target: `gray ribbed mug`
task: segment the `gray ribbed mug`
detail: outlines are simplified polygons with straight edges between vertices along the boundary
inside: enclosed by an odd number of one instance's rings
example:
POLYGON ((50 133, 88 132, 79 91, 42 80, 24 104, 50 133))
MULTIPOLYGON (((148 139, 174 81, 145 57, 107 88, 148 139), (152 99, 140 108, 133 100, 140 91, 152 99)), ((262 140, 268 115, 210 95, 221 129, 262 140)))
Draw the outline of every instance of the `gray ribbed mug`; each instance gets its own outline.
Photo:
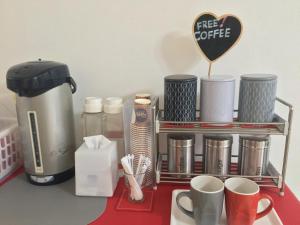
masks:
POLYGON ((219 222, 222 212, 223 207, 224 191, 224 186, 223 182, 219 179, 215 177, 211 176, 202 175, 193 178, 190 183, 191 185, 191 190, 189 191, 179 193, 176 198, 176 202, 179 209, 185 214, 193 218, 197 225, 215 225, 219 224, 219 222), (185 196, 188 197, 192 202, 193 207, 193 211, 190 211, 181 206, 180 199, 185 196))

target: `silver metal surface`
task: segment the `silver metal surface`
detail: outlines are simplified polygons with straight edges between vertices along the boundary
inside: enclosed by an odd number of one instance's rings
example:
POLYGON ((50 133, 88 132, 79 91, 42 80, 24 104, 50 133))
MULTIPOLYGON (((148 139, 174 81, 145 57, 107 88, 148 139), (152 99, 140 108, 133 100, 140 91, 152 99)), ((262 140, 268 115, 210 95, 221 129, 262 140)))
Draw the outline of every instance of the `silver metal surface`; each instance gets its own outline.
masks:
MULTIPOLYGON (((191 182, 189 181, 172 181, 173 184, 188 184, 191 182)), ((259 184, 260 187, 276 188, 278 187, 274 185, 267 185, 259 184)), ((161 183, 170 183, 170 181, 168 181, 162 180, 161 183)))
POLYGON ((39 176, 53 175, 62 172, 71 168, 74 166, 74 159, 75 143, 73 113, 72 95, 70 86, 67 83, 50 90, 38 96, 32 97, 23 97, 17 96, 17 114, 20 130, 24 155, 24 163, 26 172, 32 175, 41 175, 39 176), (38 134, 40 142, 40 148, 43 161, 43 171, 41 174, 35 170, 35 164, 33 154, 33 145, 32 145, 30 128, 28 120, 28 111, 34 111, 36 115, 36 122, 38 126, 38 134))
POLYGON ((178 148, 182 147, 183 148, 192 147, 194 144, 194 138, 192 137, 187 137, 189 136, 180 135, 184 137, 182 137, 178 139, 178 136, 177 139, 174 137, 170 136, 168 140, 169 141, 169 145, 173 147, 178 148))
MULTIPOLYGON (((286 132, 286 122, 282 118, 275 114, 273 122, 261 123, 238 122, 238 121, 222 123, 218 122, 202 122, 197 119, 196 121, 183 122, 177 121, 165 121, 163 116, 164 110, 159 110, 156 120, 157 125, 156 132, 159 133, 189 133, 193 132, 194 133, 205 134, 209 133, 214 134, 242 134, 271 135, 286 135, 285 130, 286 132)), ((197 110, 198 115, 200 110, 197 110)))
MULTIPOLYGON (((195 169, 193 173, 185 174, 187 173, 170 172, 164 168, 168 167, 167 166, 168 162, 163 160, 167 158, 167 154, 159 154, 157 166, 157 183, 165 183, 184 184, 188 184, 193 177, 203 174, 204 173, 200 170, 195 169)), ((254 180, 255 181, 259 184, 259 186, 265 187, 276 188, 280 188, 282 183, 281 181, 282 177, 280 176, 278 172, 273 172, 277 170, 273 166, 270 162, 269 165, 267 175, 258 176, 254 175, 243 175, 243 176, 236 174, 227 174, 223 175, 217 174, 205 174, 217 177, 218 177, 223 180, 224 180, 231 177, 242 177, 254 180), (269 173, 269 169, 271 170, 269 173)))
POLYGON ((214 136, 210 135, 208 136, 204 135, 203 138, 203 146, 204 158, 203 163, 204 173, 211 174, 213 174, 226 175, 230 173, 231 159, 232 137, 233 136, 214 136))
POLYGON ((205 142, 206 140, 206 146, 213 148, 227 148, 231 146, 232 144, 232 140, 228 139, 227 140, 225 136, 223 139, 214 139, 211 137, 206 137, 205 142))
POLYGON ((290 108, 291 110, 293 107, 294 106, 284 100, 278 97, 276 97, 276 101, 277 101, 290 108))
POLYGON ((278 188, 282 188, 282 176, 276 169, 272 164, 273 163, 269 163, 268 166, 268 171, 269 175, 274 177, 278 177, 277 181, 275 178, 274 181, 275 183, 276 181, 278 188))
POLYGON ((264 175, 267 173, 267 169, 269 161, 269 154, 270 138, 269 136, 261 137, 256 136, 252 136, 246 135, 248 136, 240 136, 239 139, 239 155, 238 164, 239 174, 244 175, 255 175, 259 176, 264 175))
POLYGON ((158 141, 158 133, 156 132, 158 128, 157 127, 158 124, 156 123, 157 119, 157 116, 159 108, 159 99, 158 97, 154 97, 151 102, 152 114, 152 120, 153 124, 152 135, 153 136, 152 141, 152 148, 153 146, 152 157, 153 161, 152 166, 152 171, 154 171, 156 172, 153 172, 153 188, 156 189, 157 179, 157 172, 156 174, 157 169, 158 159, 158 144, 159 146, 157 139, 158 141))
POLYGON ((293 117, 293 109, 292 105, 291 105, 286 102, 282 100, 280 100, 280 102, 288 106, 289 106, 289 110, 288 121, 289 124, 288 129, 288 133, 286 136, 284 152, 283 164, 282 169, 282 186, 280 189, 280 193, 282 196, 284 195, 285 181, 287 165, 289 151, 290 141, 291 130, 293 117))
POLYGON ((193 135, 169 135, 168 138, 168 168, 170 172, 188 173, 192 173, 193 171, 194 159, 194 154, 195 136, 193 135))
MULTIPOLYGON (((155 139, 157 156, 156 179, 157 183, 188 183, 191 177, 203 174, 203 172, 196 171, 192 174, 188 174, 189 177, 183 181, 174 180, 172 175, 185 175, 180 173, 172 173, 161 169, 164 167, 163 162, 163 158, 158 147, 158 133, 191 133, 208 134, 206 133, 215 134, 232 134, 267 135, 281 135, 285 136, 284 154, 281 173, 280 174, 270 162, 269 164, 267 176, 242 176, 247 178, 254 179, 260 186, 264 186, 270 188, 278 188, 280 191, 280 195, 284 195, 286 171, 290 141, 290 137, 293 114, 293 106, 287 102, 277 97, 276 101, 289 108, 288 119, 284 119, 275 113, 274 118, 272 122, 268 123, 255 123, 239 122, 235 121, 231 123, 217 123, 201 122, 198 120, 190 122, 166 121, 163 120, 163 110, 156 110, 155 130, 157 134, 155 139), (270 179, 272 183, 260 185, 269 181, 270 179)), ((222 178, 240 176, 242 175, 232 174, 227 175, 218 175, 216 176, 222 178)), ((237 155, 230 156, 233 158, 239 157, 237 155)), ((199 109, 196 114, 199 116, 199 109)), ((203 157, 199 153, 198 156, 203 157)), ((157 107, 158 105, 158 98, 157 100, 157 107)))
POLYGON ((262 149, 268 147, 267 137, 266 140, 260 140, 262 139, 255 137, 257 136, 253 136, 253 137, 250 138, 252 139, 243 139, 242 142, 243 146, 248 148, 255 149, 262 149))
MULTIPOLYGON (((198 120, 194 121, 185 122, 173 121, 165 121, 163 116, 164 110, 159 110, 156 120, 157 125, 156 128, 157 133, 190 133, 190 132, 203 134, 207 133, 224 134, 243 134, 274 135, 287 135, 288 125, 287 121, 282 118, 278 115, 274 113, 274 118, 272 122, 257 123, 253 122, 240 122, 236 121, 232 122, 202 122, 198 120), (179 125, 192 125, 188 127, 179 125), (174 129, 175 125, 177 127, 174 129)), ((276 98, 276 101, 288 107, 292 105, 279 98, 276 98)), ((197 110, 198 117, 201 111, 197 110)), ((234 111, 237 112, 237 110, 234 111)))

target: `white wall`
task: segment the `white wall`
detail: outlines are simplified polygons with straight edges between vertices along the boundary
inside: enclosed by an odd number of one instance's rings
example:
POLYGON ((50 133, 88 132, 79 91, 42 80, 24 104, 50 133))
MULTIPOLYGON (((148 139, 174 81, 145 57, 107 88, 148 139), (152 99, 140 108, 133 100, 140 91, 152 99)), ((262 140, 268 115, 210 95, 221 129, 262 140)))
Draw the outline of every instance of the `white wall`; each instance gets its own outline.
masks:
MULTIPOLYGON (((5 75, 8 68, 13 65, 22 62, 39 58, 59 61, 68 64, 72 75, 78 84, 78 91, 74 96, 76 114, 81 111, 84 96, 126 96, 139 91, 150 91, 155 94, 161 95, 163 91, 163 77, 168 74, 179 73, 188 73, 202 76, 207 74, 208 65, 199 52, 192 38, 192 27, 193 21, 198 14, 205 11, 211 11, 219 15, 230 13, 237 15, 243 23, 244 29, 241 40, 230 52, 213 64, 212 72, 219 74, 232 74, 237 77, 243 73, 261 72, 278 74, 279 78, 278 89, 278 95, 295 105, 295 115, 287 175, 287 182, 296 194, 300 198, 300 184, 299 167, 300 153, 298 137, 300 133, 300 103, 299 97, 300 77, 300 66, 299 62, 300 54, 300 2, 296 0, 285 1, 275 0, 251 0, 246 1, 230 0, 219 1, 215 0, 154 0, 150 1, 132 0, 113 1, 101 0, 88 0, 84 1, 66 0, 28 0, 24 1, 12 0, 0 0, 0 67, 1 85, 5 87, 5 75)), ((280 166, 283 151, 282 146, 283 138, 273 138, 273 144, 271 158, 275 165, 280 166)))

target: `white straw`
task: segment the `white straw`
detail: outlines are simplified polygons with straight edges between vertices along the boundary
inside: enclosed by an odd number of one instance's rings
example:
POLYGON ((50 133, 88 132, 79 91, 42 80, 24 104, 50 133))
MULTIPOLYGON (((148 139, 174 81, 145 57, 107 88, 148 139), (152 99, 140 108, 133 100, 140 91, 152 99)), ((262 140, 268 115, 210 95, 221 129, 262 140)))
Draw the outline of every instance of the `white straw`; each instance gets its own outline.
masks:
POLYGON ((136 172, 136 173, 135 177, 137 181, 140 186, 142 185, 143 181, 141 178, 141 173, 143 162, 145 157, 144 155, 140 155, 138 165, 136 172))

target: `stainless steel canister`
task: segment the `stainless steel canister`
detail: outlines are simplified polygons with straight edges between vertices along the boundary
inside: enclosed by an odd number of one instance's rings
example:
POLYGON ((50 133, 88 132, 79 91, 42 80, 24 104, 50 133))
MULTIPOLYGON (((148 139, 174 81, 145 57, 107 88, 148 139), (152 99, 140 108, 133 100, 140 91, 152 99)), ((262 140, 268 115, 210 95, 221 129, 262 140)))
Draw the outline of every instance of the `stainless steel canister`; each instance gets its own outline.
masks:
POLYGON ((204 135, 203 138, 203 165, 204 173, 212 174, 225 175, 229 174, 230 171, 231 161, 232 141, 233 139, 231 135, 204 135))
POLYGON ((264 136, 252 136, 239 136, 239 155, 238 164, 239 174, 244 175, 260 176, 266 174, 269 161, 269 154, 270 138, 268 135, 264 136))
POLYGON ((178 135, 168 135, 168 168, 169 172, 184 173, 193 173, 194 159, 194 154, 195 136, 192 134, 184 134, 180 135, 176 134, 178 135))

